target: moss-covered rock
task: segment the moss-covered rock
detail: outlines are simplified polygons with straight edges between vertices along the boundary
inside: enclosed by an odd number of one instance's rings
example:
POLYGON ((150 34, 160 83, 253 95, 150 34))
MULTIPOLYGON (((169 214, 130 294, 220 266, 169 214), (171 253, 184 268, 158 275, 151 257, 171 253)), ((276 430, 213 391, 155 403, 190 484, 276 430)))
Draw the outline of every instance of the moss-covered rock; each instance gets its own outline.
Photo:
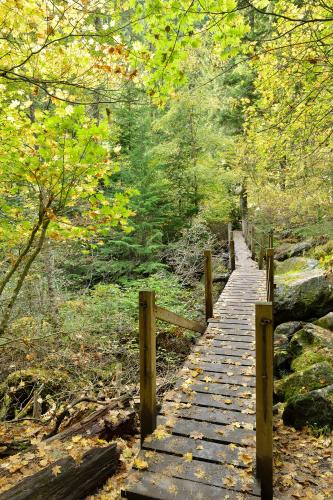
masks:
POLYGON ((285 407, 282 417, 285 424, 294 426, 296 429, 300 429, 306 425, 311 425, 321 428, 326 426, 333 429, 333 384, 324 388, 311 391, 305 394, 298 395, 290 399, 285 407))
POLYGON ((303 352, 291 362, 291 369, 294 371, 301 371, 317 363, 325 361, 332 365, 333 360, 331 354, 324 348, 317 348, 312 346, 303 352))
POLYGON ((333 368, 329 363, 325 362, 320 363, 317 363, 304 370, 293 373, 276 383, 276 393, 279 400, 287 401, 291 398, 304 393, 333 384, 333 368))
POLYGON ((332 281, 325 275, 323 270, 316 267, 312 269, 300 269, 302 262, 309 263, 309 259, 296 259, 299 264, 295 267, 295 259, 287 259, 292 260, 291 264, 286 261, 281 264, 284 268, 278 266, 275 281, 277 285, 275 296, 275 320, 278 324, 292 320, 305 320, 309 318, 316 317, 326 314, 333 309, 333 288, 332 281))
POLYGON ((289 350, 293 357, 300 355, 303 350, 307 347, 312 345, 315 347, 324 347, 333 348, 333 332, 332 332, 311 323, 307 323, 302 329, 295 333, 289 344, 289 350))
POLYGON ((289 341, 295 333, 301 329, 304 325, 304 323, 300 321, 290 321, 281 324, 276 327, 274 332, 274 336, 277 335, 283 335, 287 337, 289 341))
POLYGON ((319 262, 315 259, 311 259, 303 257, 293 257, 281 262, 276 262, 276 267, 275 271, 277 275, 296 274, 301 272, 313 270, 319 266, 319 262))
POLYGON ((331 331, 333 331, 333 312, 329 312, 329 313, 321 318, 317 319, 319 320, 314 321, 314 324, 331 331))
POLYGON ((48 410, 51 403, 52 396, 57 395, 69 386, 69 378, 65 372, 58 370, 50 370, 32 368, 13 372, 9 374, 7 378, 0 386, 0 398, 2 401, 2 405, 0 409, 0 418, 11 419, 20 416, 24 416, 32 414, 33 406, 33 395, 35 390, 38 391, 38 396, 41 400, 41 405, 42 413, 48 410))
POLYGON ((284 260, 288 258, 297 256, 302 255, 307 251, 313 247, 317 242, 313 239, 309 240, 295 243, 283 243, 278 247, 276 249, 276 260, 284 260))
POLYGON ((275 349, 274 352, 274 375, 279 378, 283 377, 284 375, 290 371, 292 361, 292 357, 291 354, 288 349, 284 348, 280 348, 282 349, 275 349))

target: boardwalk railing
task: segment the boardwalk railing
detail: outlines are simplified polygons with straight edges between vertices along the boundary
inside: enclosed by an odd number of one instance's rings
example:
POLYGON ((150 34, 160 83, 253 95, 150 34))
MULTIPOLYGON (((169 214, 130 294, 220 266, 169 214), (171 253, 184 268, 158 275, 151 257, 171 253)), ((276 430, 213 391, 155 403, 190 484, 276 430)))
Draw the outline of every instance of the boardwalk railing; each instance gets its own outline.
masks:
POLYGON ((274 351, 273 344, 273 328, 274 324, 273 313, 274 289, 274 262, 273 231, 266 233, 258 229, 247 221, 242 221, 242 229, 244 237, 254 260, 258 254, 258 269, 263 269, 264 259, 266 263, 266 282, 267 302, 258 302, 255 306, 256 359, 256 475, 261 484, 261 498, 265 500, 272 500, 273 496, 273 355, 274 351), (256 254, 256 246, 260 250, 256 254))
MULTIPOLYGON (((156 396, 156 320, 161 320, 178 326, 182 328, 203 334, 207 326, 197 321, 187 319, 175 313, 157 305, 155 298, 155 292, 148 290, 139 291, 139 334, 140 356, 140 408, 141 430, 141 444, 147 435, 151 434, 156 428, 157 409, 156 396)), ((212 254, 210 250, 204 251, 205 289, 205 301, 206 321, 213 317, 213 299, 212 254)))

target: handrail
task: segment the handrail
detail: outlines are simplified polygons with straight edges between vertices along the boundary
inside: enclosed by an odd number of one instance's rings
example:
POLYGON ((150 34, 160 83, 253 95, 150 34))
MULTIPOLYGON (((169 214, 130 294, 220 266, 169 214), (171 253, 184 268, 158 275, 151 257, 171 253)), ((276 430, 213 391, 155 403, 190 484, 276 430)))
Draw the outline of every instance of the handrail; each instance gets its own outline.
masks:
MULTIPOLYGON (((156 426, 157 405, 156 402, 156 320, 160 320, 203 334, 207 326, 195 320, 187 319, 171 311, 156 304, 155 296, 155 292, 150 290, 144 290, 139 292, 139 335, 140 357, 140 408, 141 430, 141 444, 144 438, 155 430, 156 426)), ((205 290, 205 299, 206 321, 213 317, 213 296, 212 253, 209 249, 204 252, 205 290)))
POLYGON ((159 306, 155 306, 155 310, 156 318, 157 319, 176 325, 185 329, 194 331, 203 334, 207 326, 197 321, 187 319, 169 310, 159 306))

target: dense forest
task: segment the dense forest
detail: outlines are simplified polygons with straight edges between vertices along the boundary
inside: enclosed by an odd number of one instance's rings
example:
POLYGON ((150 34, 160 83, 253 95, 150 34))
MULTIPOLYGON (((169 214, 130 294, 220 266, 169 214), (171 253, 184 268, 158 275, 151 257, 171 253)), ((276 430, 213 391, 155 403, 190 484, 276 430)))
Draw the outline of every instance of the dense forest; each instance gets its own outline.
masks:
MULTIPOLYGON (((138 330, 138 290, 155 289, 159 304, 191 319, 204 320, 203 252, 208 248, 214 253, 214 294, 216 299, 229 275, 228 223, 239 229, 246 218, 264 232, 274 229, 277 279, 277 338, 276 346, 277 406, 286 404, 287 382, 298 370, 325 363, 326 384, 309 385, 303 380, 296 386, 311 391, 332 384, 333 308, 332 276, 333 256, 333 133, 332 124, 333 4, 328 0, 1 0, 0 5, 0 350, 1 361, 0 390, 0 489, 0 493, 61 457, 59 452, 34 455, 45 437, 50 438, 93 411, 115 401, 128 401, 137 410, 139 357, 138 330), (303 306, 283 295, 283 286, 290 285, 291 275, 315 267, 318 277, 311 298, 305 297, 303 306), (299 341, 296 354, 294 336, 327 314, 325 341, 299 341), (284 322, 299 323, 288 331, 289 347, 282 340, 284 322)), ((157 344, 158 389, 161 395, 171 387, 198 334, 159 321, 157 344)), ((305 446, 326 454, 332 444, 330 433, 333 427, 333 388, 325 421, 307 427, 305 433, 286 439, 281 419, 277 425, 279 456, 292 444, 290 456, 302 442, 300 461, 305 446)), ((279 471, 279 498, 330 498, 328 470, 314 470, 315 483, 303 483, 291 469, 279 471), (294 489, 297 482, 306 489, 294 489)), ((119 498, 119 486, 133 460, 138 445, 134 430, 130 439, 117 438, 122 452, 122 469, 97 498, 119 498)), ((81 456, 93 446, 103 446, 105 435, 90 438, 71 437, 69 455, 81 456)), ((129 410, 120 405, 111 411, 114 422, 124 419, 129 426, 129 410)), ((316 462, 312 455, 307 458, 312 467, 316 462)))

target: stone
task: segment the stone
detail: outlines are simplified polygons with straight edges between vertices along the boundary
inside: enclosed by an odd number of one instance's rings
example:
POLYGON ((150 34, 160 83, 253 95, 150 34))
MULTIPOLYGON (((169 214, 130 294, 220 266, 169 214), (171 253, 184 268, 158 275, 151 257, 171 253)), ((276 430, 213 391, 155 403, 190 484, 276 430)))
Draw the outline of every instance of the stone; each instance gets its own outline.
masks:
POLYGON ((311 391, 307 393, 295 396, 288 401, 283 412, 282 416, 284 424, 294 426, 297 430, 307 425, 311 425, 320 428, 327 427, 333 430, 333 384, 326 387, 311 391))
POLYGON ((275 249, 275 260, 281 261, 293 257, 301 255, 305 252, 310 249, 316 245, 316 240, 309 240, 296 243, 283 243, 275 249))
POLYGON ((309 346, 333 348, 333 332, 332 332, 311 323, 307 323, 302 329, 295 333, 291 340, 289 344, 289 351, 293 357, 300 355, 305 348, 309 346))
POLYGON ((279 349, 288 348, 288 340, 287 336, 280 334, 276 334, 274 331, 274 347, 275 349, 279 349))
POLYGON ((300 321, 288 321, 290 322, 283 323, 279 325, 275 328, 274 334, 274 338, 277 335, 281 335, 286 336, 288 340, 290 340, 294 334, 298 331, 303 327, 304 323, 300 321))
POLYGON ((295 260, 293 260, 293 266, 287 261, 283 262, 284 267, 277 270, 278 274, 275 277, 276 284, 274 310, 276 324, 294 320, 304 320, 319 317, 333 310, 333 287, 332 276, 326 276, 322 269, 316 267, 310 268, 315 263, 309 259, 302 259, 301 263, 297 257, 298 262, 295 268, 295 260), (307 261, 307 265, 302 261, 307 261))
POLYGON ((333 331, 333 310, 326 315, 321 318, 317 319, 319 320, 314 321, 314 324, 331 331, 333 331))
POLYGON ((314 364, 319 363, 325 361, 332 365, 332 361, 333 361, 330 349, 320 348, 322 347, 311 346, 303 351, 302 353, 291 362, 291 369, 294 371, 300 371, 308 368, 314 364))
POLYGON ((291 354, 288 349, 283 348, 281 349, 274 349, 274 357, 273 361, 274 375, 280 378, 290 371, 292 359, 293 359, 291 354))
POLYGON ((317 363, 304 370, 290 374, 276 383, 275 390, 277 396, 280 401, 286 401, 298 395, 333 384, 333 368, 329 363, 325 362, 317 363))

